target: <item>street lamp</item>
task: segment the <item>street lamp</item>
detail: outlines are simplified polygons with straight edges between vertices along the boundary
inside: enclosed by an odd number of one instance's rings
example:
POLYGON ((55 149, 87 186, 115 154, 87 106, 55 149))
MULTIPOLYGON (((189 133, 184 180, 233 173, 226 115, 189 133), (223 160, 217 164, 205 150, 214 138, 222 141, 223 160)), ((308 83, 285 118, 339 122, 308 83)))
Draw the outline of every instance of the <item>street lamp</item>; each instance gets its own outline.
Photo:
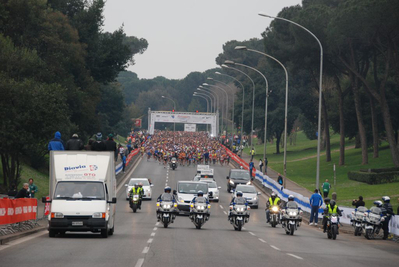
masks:
MULTIPOLYGON (((174 105, 174 111, 176 111, 176 104, 174 100, 168 97, 162 96, 162 98, 167 99, 172 101, 174 105)), ((174 136, 175 134, 175 118, 173 118, 174 122, 174 136)))
MULTIPOLYGON (((253 148, 253 141, 254 123, 254 113, 255 95, 255 85, 252 79, 251 79, 253 86, 253 91, 252 108, 252 116, 251 127, 251 131, 250 138, 251 148, 253 148)), ((227 60, 223 63, 228 64, 234 65, 247 66, 242 64, 241 64, 233 62, 234 61, 227 60)))
POLYGON ((201 89, 202 88, 199 88, 195 89, 201 92, 195 92, 197 93, 201 93, 205 95, 210 98, 211 108, 211 113, 214 113, 215 112, 216 100, 215 96, 209 92, 201 89), (213 106, 213 111, 212 109, 213 106))
MULTIPOLYGON (((200 85, 199 87, 201 87, 196 89, 202 92, 206 92, 210 94, 214 97, 215 97, 216 101, 215 100, 216 106, 216 110, 215 112, 218 120, 219 116, 218 110, 219 108, 219 99, 217 94, 208 88, 206 88, 200 85)), ((218 133, 220 129, 219 128, 219 124, 217 124, 217 131, 218 133)))
POLYGON ((323 48, 321 43, 317 37, 309 30, 303 26, 297 23, 287 19, 279 17, 273 17, 261 12, 259 15, 262 16, 274 19, 277 19, 285 21, 295 25, 303 29, 313 36, 315 38, 319 45, 320 49, 320 63, 319 84, 319 100, 318 121, 318 132, 317 153, 317 160, 316 181, 316 187, 318 190, 319 186, 319 182, 320 164, 320 145, 321 141, 320 137, 321 133, 321 118, 322 96, 322 84, 323 62, 323 48))
MULTIPOLYGON (((253 87, 255 87, 254 84, 253 80, 251 79, 249 75, 248 75, 244 72, 239 69, 229 66, 225 64, 220 65, 224 68, 226 68, 238 71, 239 72, 245 76, 250 80, 252 81, 253 87)), ((244 88, 242 85, 243 90, 242 108, 242 113, 241 130, 241 145, 242 143, 242 136, 243 130, 244 112, 244 88)), ((242 157, 242 150, 241 148, 240 157, 242 157)), ((241 83, 239 84, 243 85, 241 83)), ((251 135, 252 137, 252 132, 251 135)))
MULTIPOLYGON (((220 75, 226 76, 231 78, 238 82, 240 84, 243 91, 242 108, 242 119, 244 116, 243 117, 244 107, 244 87, 243 85, 239 80, 232 76, 218 72, 215 72, 215 74, 220 75)), ((232 121, 232 125, 234 122, 234 92, 233 94, 233 108, 232 121)), ((242 132, 242 129, 241 130, 242 132)))
POLYGON ((267 158, 266 157, 266 147, 267 143, 266 138, 267 128, 267 124, 268 108, 267 110, 268 104, 268 94, 269 96, 268 82, 267 78, 263 75, 264 74, 257 69, 250 66, 234 62, 236 63, 233 64, 245 67, 257 72, 258 73, 264 78, 266 86, 266 90, 265 107, 265 119, 264 138, 264 144, 263 159, 267 158))
MULTIPOLYGON (((287 142, 287 121, 288 101, 288 73, 286 68, 280 61, 273 57, 265 53, 256 50, 250 49, 245 46, 236 46, 235 49, 238 50, 245 50, 255 52, 263 55, 274 60, 275 61, 284 69, 286 78, 286 88, 285 107, 285 120, 284 139, 284 156, 283 173, 285 177, 286 175, 286 162, 287 142)), ((284 188, 285 186, 285 180, 287 179, 284 179, 284 188)))
MULTIPOLYGON (((210 77, 207 78, 207 79, 220 83, 228 87, 229 87, 232 92, 233 99, 232 102, 232 123, 231 132, 233 135, 234 127, 234 91, 228 84, 218 80, 214 79, 210 77)), ((228 107, 226 107, 226 118, 227 120, 228 108, 228 107)), ((227 129, 227 124, 226 127, 227 129)))
MULTIPOLYGON (((200 94, 196 92, 194 92, 193 95, 195 97, 200 97, 206 100, 207 106, 207 113, 209 113, 209 102, 207 97, 205 96, 207 95, 200 94)), ((208 133, 208 124, 206 124, 206 130, 208 133)))
MULTIPOLYGON (((209 84, 208 83, 204 83, 201 85, 206 86, 208 86, 220 89, 226 94, 226 107, 224 111, 222 108, 222 111, 224 115, 225 118, 227 118, 228 101, 228 95, 225 89, 222 88, 218 86, 209 84)), ((224 126, 223 119, 223 114, 222 117, 222 130, 223 128, 223 124, 224 126)))

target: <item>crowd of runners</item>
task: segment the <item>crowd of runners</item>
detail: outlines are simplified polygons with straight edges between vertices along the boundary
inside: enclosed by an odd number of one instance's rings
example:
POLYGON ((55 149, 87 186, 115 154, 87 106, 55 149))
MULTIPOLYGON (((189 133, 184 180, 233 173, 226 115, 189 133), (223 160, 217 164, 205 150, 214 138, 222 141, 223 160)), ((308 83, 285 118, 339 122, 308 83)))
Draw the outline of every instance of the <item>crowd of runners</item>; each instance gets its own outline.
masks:
POLYGON ((146 137, 146 141, 142 143, 140 150, 142 155, 147 157, 147 160, 154 159, 161 164, 165 165, 174 157, 176 158, 181 166, 187 166, 199 164, 221 164, 222 166, 225 164, 229 164, 230 158, 227 152, 220 144, 219 140, 216 138, 209 137, 207 133, 203 132, 176 132, 158 131, 151 135, 146 137))

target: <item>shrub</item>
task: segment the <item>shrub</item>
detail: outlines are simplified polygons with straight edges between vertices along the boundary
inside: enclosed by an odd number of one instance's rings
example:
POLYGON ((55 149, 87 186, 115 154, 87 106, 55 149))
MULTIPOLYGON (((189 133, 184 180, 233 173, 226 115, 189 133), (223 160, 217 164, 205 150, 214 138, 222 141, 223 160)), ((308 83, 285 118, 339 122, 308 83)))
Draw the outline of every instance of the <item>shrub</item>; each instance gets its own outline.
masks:
POLYGON ((358 172, 352 171, 354 172, 348 172, 348 178, 351 180, 362 182, 373 185, 374 184, 382 184, 395 182, 399 182, 399 171, 382 172, 376 173, 378 172, 364 172, 360 171, 358 172))

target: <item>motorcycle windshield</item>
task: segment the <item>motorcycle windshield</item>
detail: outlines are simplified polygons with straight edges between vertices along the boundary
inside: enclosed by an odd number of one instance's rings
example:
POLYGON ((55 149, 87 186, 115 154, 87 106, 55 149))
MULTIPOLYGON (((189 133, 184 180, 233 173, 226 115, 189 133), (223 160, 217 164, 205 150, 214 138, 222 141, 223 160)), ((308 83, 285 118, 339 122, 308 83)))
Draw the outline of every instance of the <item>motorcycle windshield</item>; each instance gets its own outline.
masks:
POLYGON ((297 209, 298 207, 297 203, 292 201, 291 201, 287 203, 286 207, 289 209, 297 209))
POLYGON ((241 197, 235 199, 236 206, 237 205, 245 205, 246 201, 246 199, 244 198, 239 198, 241 197))
POLYGON ((161 198, 162 201, 170 201, 170 203, 173 199, 172 195, 170 194, 163 194, 161 198))

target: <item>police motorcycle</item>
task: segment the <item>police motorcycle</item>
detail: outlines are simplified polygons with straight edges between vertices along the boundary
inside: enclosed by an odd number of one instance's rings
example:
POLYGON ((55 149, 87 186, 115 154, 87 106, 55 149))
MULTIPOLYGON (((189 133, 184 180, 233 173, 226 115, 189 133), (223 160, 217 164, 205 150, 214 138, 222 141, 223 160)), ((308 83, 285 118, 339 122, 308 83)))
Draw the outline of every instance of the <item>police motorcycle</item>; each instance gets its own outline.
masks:
POLYGON ((134 213, 136 213, 138 208, 140 199, 140 195, 136 194, 135 193, 132 197, 131 195, 131 209, 132 209, 134 213))
POLYGON ((286 207, 286 208, 281 210, 282 216, 281 215, 282 226, 284 229, 287 235, 293 235, 295 230, 297 230, 300 225, 301 225, 303 212, 300 207, 298 207, 297 203, 294 202, 294 196, 290 195, 289 197, 288 195, 288 201, 286 207))
POLYGON ((211 205, 209 203, 206 198, 203 197, 203 192, 199 191, 197 197, 193 199, 193 200, 190 205, 190 213, 189 217, 197 229, 202 229, 201 228, 205 223, 205 222, 209 220, 210 212, 211 205))
POLYGON ((233 226, 235 230, 240 231, 244 225, 244 224, 249 222, 250 212, 249 213, 250 208, 247 203, 245 199, 245 198, 242 197, 242 192, 237 192, 235 200, 236 202, 231 203, 230 207, 229 220, 230 222, 233 226))
POLYGON ((170 169, 171 167, 173 171, 174 170, 177 168, 177 159, 174 157, 172 157, 170 163, 170 169))
POLYGON ((177 212, 178 214, 177 204, 173 197, 174 196, 170 194, 171 189, 170 187, 166 187, 164 192, 169 194, 162 194, 158 199, 157 204, 156 202, 157 210, 157 219, 163 223, 165 229, 168 227, 170 223, 173 223, 176 217, 177 212))
POLYGON ((382 227, 382 223, 385 219, 385 216, 382 215, 382 211, 381 209, 382 205, 382 201, 376 201, 373 203, 377 206, 371 208, 364 213, 365 218, 364 223, 364 227, 365 235, 366 239, 374 239, 376 234, 377 236, 380 232, 382 227))
POLYGON ((364 223, 366 216, 367 208, 363 206, 360 206, 353 211, 352 212, 351 225, 353 226, 354 230, 354 235, 356 236, 360 236, 362 233, 365 227, 364 223))

